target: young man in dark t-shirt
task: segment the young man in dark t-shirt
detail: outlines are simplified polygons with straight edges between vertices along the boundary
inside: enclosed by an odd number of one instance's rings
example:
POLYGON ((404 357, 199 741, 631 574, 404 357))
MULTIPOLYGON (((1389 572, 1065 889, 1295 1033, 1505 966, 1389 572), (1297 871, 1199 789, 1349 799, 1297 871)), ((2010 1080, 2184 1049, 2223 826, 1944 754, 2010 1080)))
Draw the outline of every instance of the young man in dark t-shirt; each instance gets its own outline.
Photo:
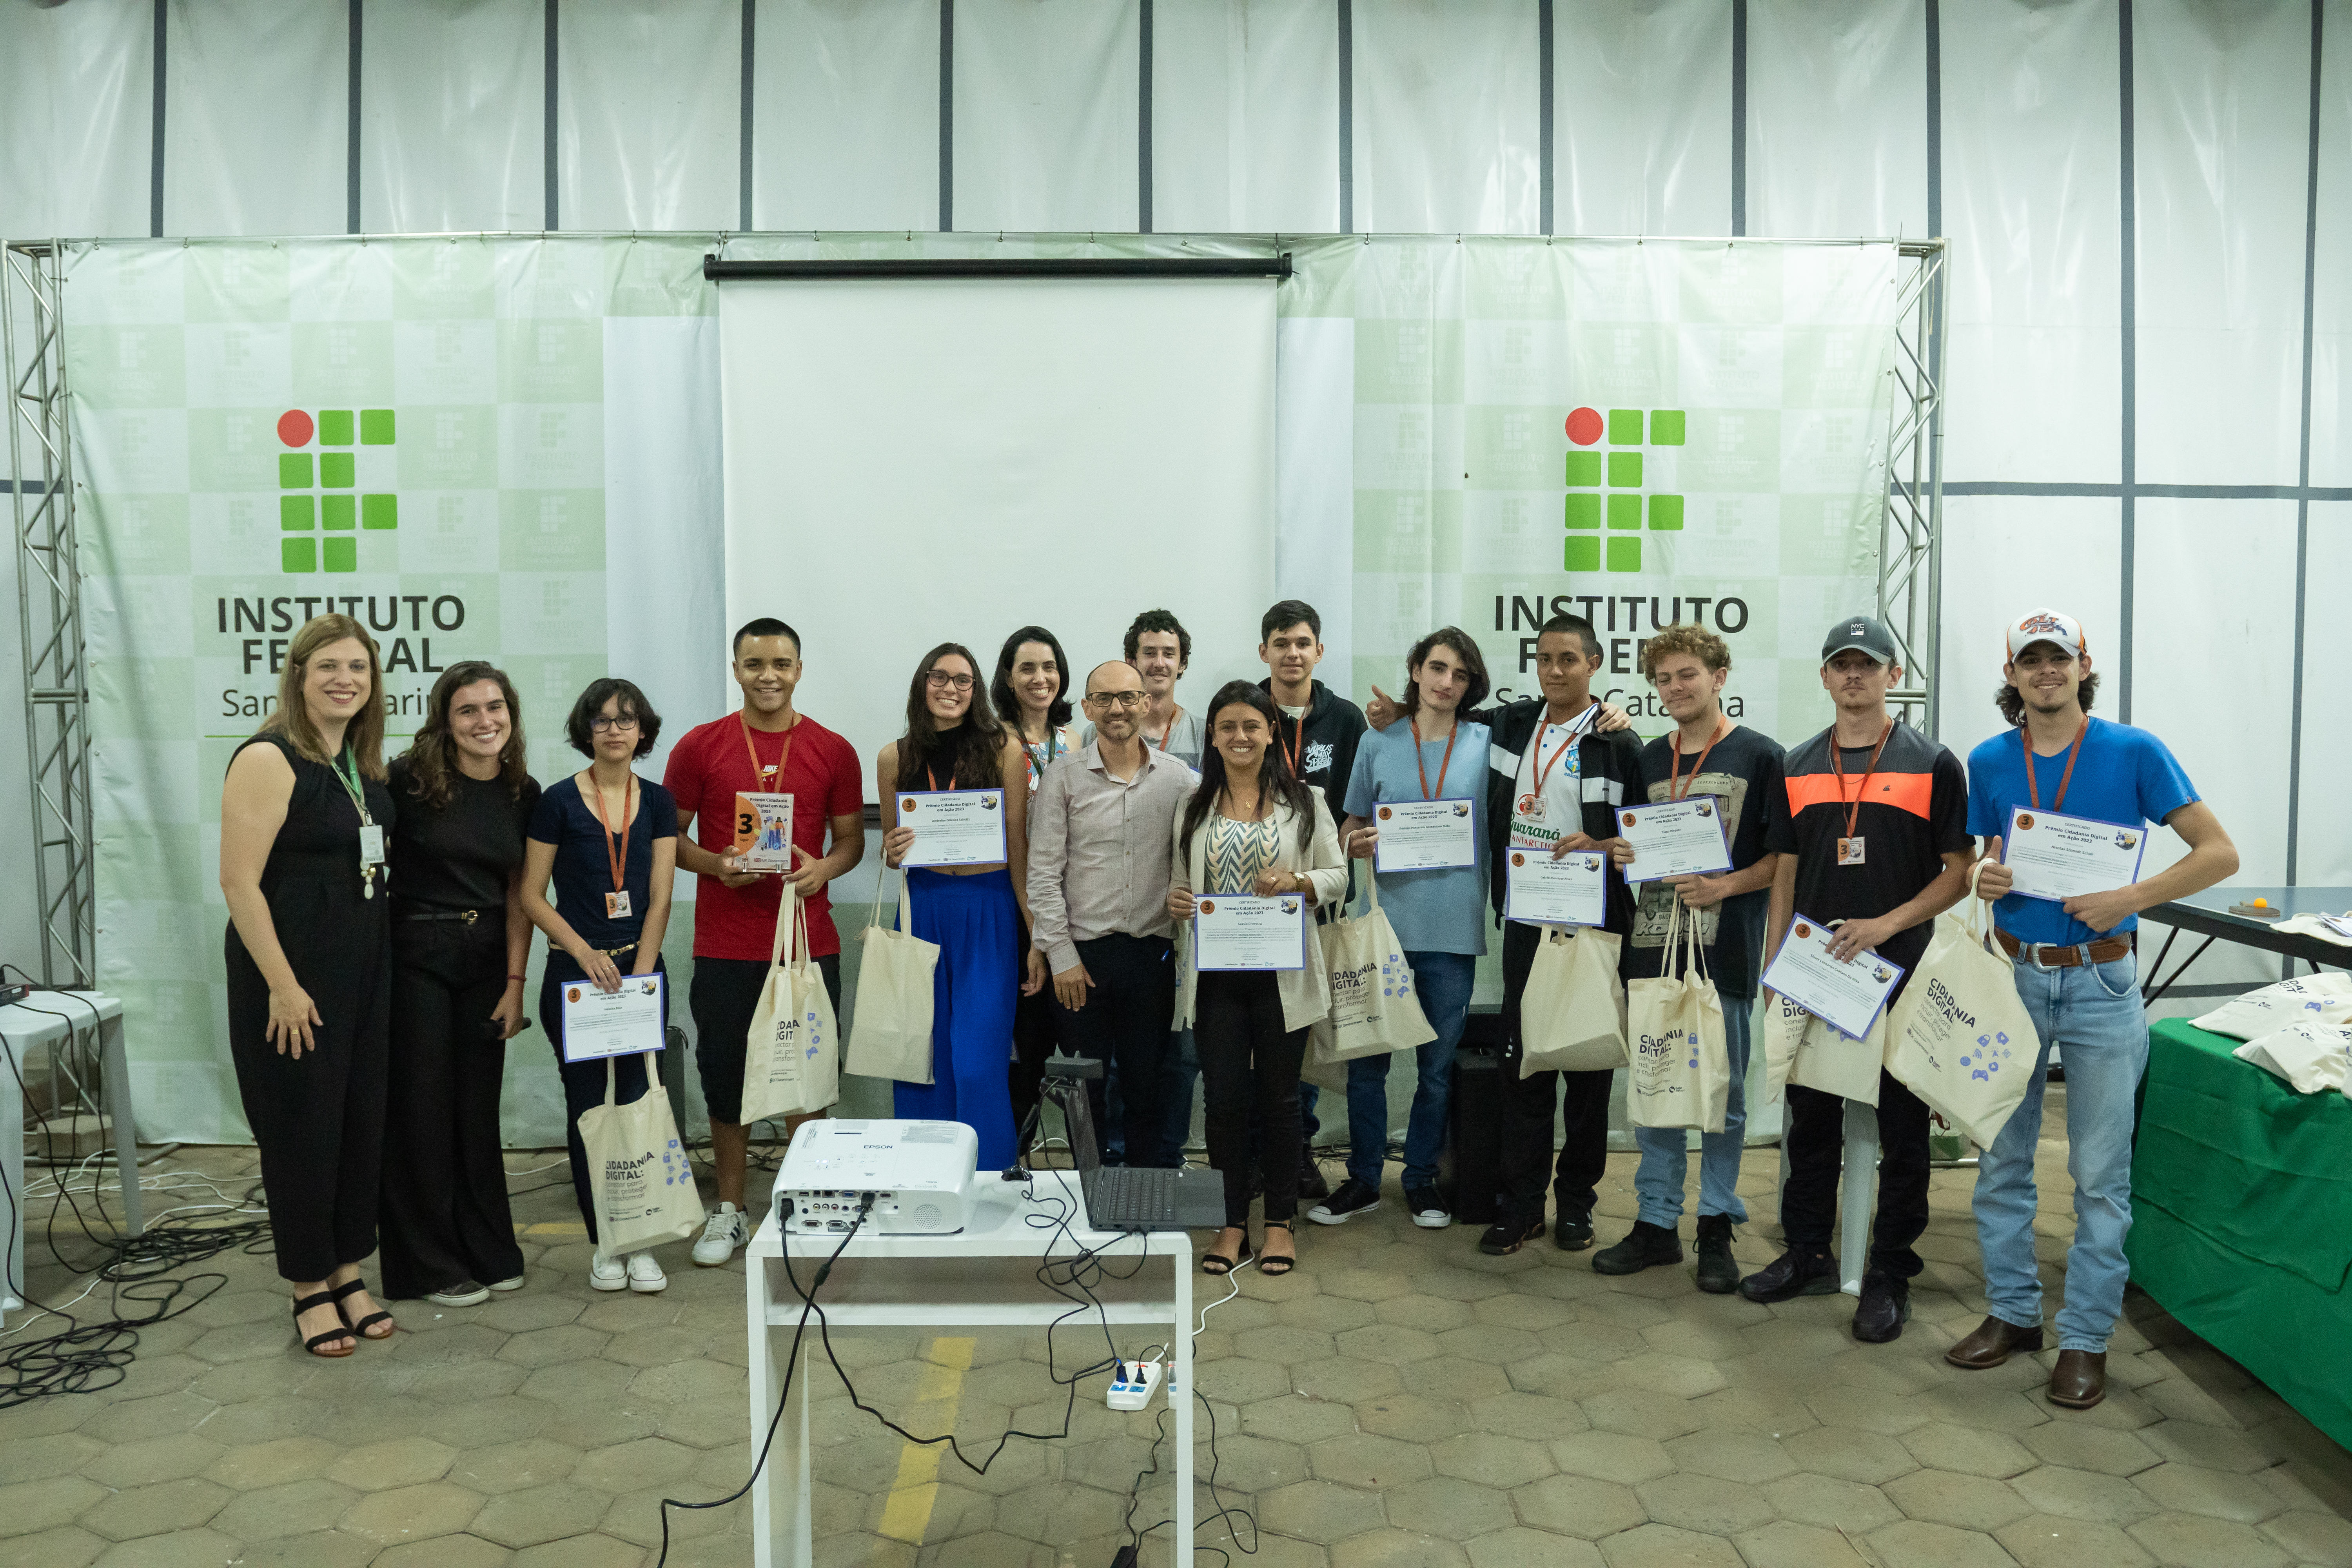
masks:
MULTIPOLYGON (((1697 625, 1675 625, 1643 642, 1640 662, 1677 728, 1645 746, 1641 758, 1643 796, 1653 804, 1712 795, 1728 837, 1731 869, 1727 873, 1638 881, 1638 903, 1622 967, 1628 981, 1661 973, 1664 942, 1677 898, 1697 927, 1706 967, 1722 1003, 1730 1082, 1722 1131, 1702 1133, 1701 1184, 1696 1226, 1699 1289, 1727 1294, 1739 1279, 1731 1247, 1731 1227, 1748 1217, 1736 1189, 1744 1143, 1744 1086, 1750 1053, 1750 1029, 1770 889, 1779 858, 1764 847, 1767 800, 1783 786, 1783 751, 1776 741, 1726 717, 1719 699, 1731 668, 1725 639, 1697 625)), ((1684 1255, 1677 1231, 1688 1162, 1684 1129, 1638 1128, 1638 1218, 1623 1239, 1594 1255, 1594 1271, 1615 1276, 1680 1262, 1684 1255)), ((1643 876, 1637 858, 1624 868, 1629 879, 1643 876)))
MULTIPOLYGON (((1889 715, 1885 698, 1902 674, 1893 637, 1880 622, 1859 615, 1834 625, 1822 647, 1822 682, 1837 708, 1833 725, 1787 752, 1783 787, 1768 800, 1764 848, 1780 856, 1769 900, 1767 964, 1798 911, 1837 931, 1831 952, 1847 962, 1874 952, 1910 973, 1925 952, 1934 918, 1963 897, 1973 856, 1967 826, 1967 780, 1956 755, 1889 715)), ((1852 1331, 1867 1343, 1897 1338, 1908 1315, 1908 1282, 1924 1266, 1913 1247, 1928 1220, 1928 1113, 1926 1105, 1881 1068, 1877 1110, 1881 1151, 1876 1222, 1852 1331)), ((1831 1245, 1843 1149, 1843 1100, 1791 1081, 1788 1087, 1787 1177, 1780 1205, 1787 1251, 1772 1264, 1740 1281, 1740 1294, 1760 1302, 1835 1292, 1841 1284, 1831 1245)))
POLYGON ((740 710, 691 730, 673 749, 663 782, 677 799, 678 868, 698 875, 690 1005, 697 1029, 695 1057, 709 1119, 719 1204, 691 1254, 697 1265, 718 1267, 750 1237, 744 1192, 748 1129, 739 1121, 748 1033, 771 963, 784 873, 742 872, 736 866, 736 795, 780 792, 793 796, 793 881, 807 919, 810 954, 816 960, 837 1015, 840 1005, 840 947, 825 885, 859 863, 865 847, 862 767, 848 742, 795 710, 792 699, 803 669, 798 635, 782 621, 762 617, 736 632, 730 668, 745 700, 740 710))

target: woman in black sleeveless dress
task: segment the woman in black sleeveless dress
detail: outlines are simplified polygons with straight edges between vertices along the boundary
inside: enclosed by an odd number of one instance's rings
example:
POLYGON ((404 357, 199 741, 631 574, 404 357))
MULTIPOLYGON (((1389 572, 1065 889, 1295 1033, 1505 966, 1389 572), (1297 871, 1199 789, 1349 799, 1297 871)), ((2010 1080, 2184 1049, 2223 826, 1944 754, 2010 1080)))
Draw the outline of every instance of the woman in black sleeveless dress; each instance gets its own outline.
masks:
POLYGON ((231 1050, 246 1114, 258 1147, 279 1271, 294 1284, 297 1334, 314 1355, 349 1356, 359 1338, 387 1339, 394 1327, 368 1294, 357 1267, 375 1247, 388 1038, 391 961, 383 852, 395 811, 381 755, 385 716, 376 646, 355 619, 328 615, 306 623, 290 643, 274 713, 232 759, 223 795, 220 879, 232 921, 225 940, 231 1050))

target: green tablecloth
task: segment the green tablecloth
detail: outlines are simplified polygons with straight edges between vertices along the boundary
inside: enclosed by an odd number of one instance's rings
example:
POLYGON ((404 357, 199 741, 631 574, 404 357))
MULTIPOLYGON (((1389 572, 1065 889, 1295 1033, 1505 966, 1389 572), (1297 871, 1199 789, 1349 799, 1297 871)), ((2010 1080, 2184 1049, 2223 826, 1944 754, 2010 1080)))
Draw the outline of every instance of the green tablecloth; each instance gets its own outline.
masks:
POLYGON ((2148 1070, 2142 1089, 2133 1173, 2134 1226, 2127 1247, 2134 1279, 2176 1318, 2242 1364, 2336 1440, 2352 1447, 2352 1100, 2338 1093, 2302 1095, 2271 1074, 2231 1056, 2237 1042, 2170 1019, 2152 1026, 2148 1070))

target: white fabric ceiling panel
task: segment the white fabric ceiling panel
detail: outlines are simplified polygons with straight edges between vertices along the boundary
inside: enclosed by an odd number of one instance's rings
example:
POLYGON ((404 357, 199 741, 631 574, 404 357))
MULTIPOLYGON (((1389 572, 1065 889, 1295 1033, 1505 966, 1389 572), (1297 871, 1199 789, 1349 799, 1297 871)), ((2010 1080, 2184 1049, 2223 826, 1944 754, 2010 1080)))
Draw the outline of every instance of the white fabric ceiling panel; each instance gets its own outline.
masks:
MULTIPOLYGON (((2217 649, 2286 648, 2294 621, 2294 504, 2287 500, 2219 500, 2142 497, 2137 503, 2132 722, 2154 730, 2171 747, 2231 833, 2242 858, 2235 881, 2258 885, 2284 882, 2286 812, 2285 732, 2292 708, 2293 663, 2286 658, 2217 658, 2217 649), (2213 721, 2222 713, 2242 714, 2260 726, 2272 743, 2249 746, 2240 727, 2213 721)), ((2121 717, 2110 693, 2102 692, 2099 711, 2121 717)))
POLYGON ((558 23, 558 222, 566 229, 690 230, 734 227, 740 216, 741 8, 738 0, 604 0, 561 8, 558 23))
POLYGON ((2352 485, 2352 0, 2329 0, 2324 17, 2319 188, 2316 241, 2311 480, 2315 485, 2352 485))
POLYGON ((1554 232, 1568 235, 1710 236, 1729 233, 1731 219, 1731 13, 1719 0, 1662 0, 1645 6, 1555 6, 1554 232))
POLYGON ((770 229, 936 229, 939 212, 939 0, 760 0, 755 20, 753 135, 753 226, 770 229))
POLYGON ((959 231, 1128 231, 1138 227, 1139 178, 1139 5, 1131 0, 962 0, 954 9, 953 107, 953 225, 959 231))
POLYGON ((1946 420, 1945 474, 1951 479, 2116 483, 2121 477, 2120 148, 2117 16, 2113 0, 2061 7, 2036 6, 2028 0, 1977 0, 1941 10, 1944 229, 1951 241, 1948 380, 1956 396, 1946 420))
POLYGON ((172 0, 167 37, 163 229, 173 236, 311 236, 344 233, 348 227, 348 7, 306 0, 172 0))
POLYGON ((1925 12, 1916 0, 1857 0, 1830 6, 1816 0, 1750 0, 1748 30, 1748 234, 1769 237, 1926 236, 1925 12))
POLYGON ((362 230, 371 233, 535 230, 545 221, 544 5, 536 0, 403 0, 362 8, 361 157, 361 211, 362 230))
POLYGON ((2308 132, 2309 9, 2307 0, 2137 0, 2134 9, 2135 143, 2137 270, 2137 479, 2147 483, 2292 484, 2298 472, 2308 132))
POLYGON ((1355 0, 1353 6, 1353 226, 1356 232, 1527 234, 1540 232, 1540 85, 1538 6, 1530 0, 1355 0))
POLYGON ((1159 232, 1333 232, 1339 228, 1338 129, 1339 55, 1336 13, 1328 0, 1157 0, 1153 11, 1152 153, 1152 220, 1159 232))
POLYGON ((1970 748, 2000 729, 2001 721, 1992 700, 2005 658, 2004 627, 2027 609, 2053 605, 2083 621, 2095 668, 2106 671, 2107 692, 2099 709, 2112 718, 2121 643, 2120 501, 2112 498, 2077 498, 1948 496, 1944 502, 1943 593, 1938 671, 1940 738, 1965 760, 1970 748))
POLYGON ((2352 579, 2352 503, 2315 502, 2310 506, 2310 552, 2305 580, 2305 692, 2303 716, 2297 880, 2307 885, 2352 887, 2352 819, 2340 806, 2344 781, 2352 775, 2352 726, 2343 722, 2344 696, 2338 677, 2343 639, 2341 588, 2352 579))
POLYGON ((0 236, 15 238, 145 236, 151 230, 152 7, 143 0, 89 0, 68 6, 37 4, 35 0, 0 0, 0 236))

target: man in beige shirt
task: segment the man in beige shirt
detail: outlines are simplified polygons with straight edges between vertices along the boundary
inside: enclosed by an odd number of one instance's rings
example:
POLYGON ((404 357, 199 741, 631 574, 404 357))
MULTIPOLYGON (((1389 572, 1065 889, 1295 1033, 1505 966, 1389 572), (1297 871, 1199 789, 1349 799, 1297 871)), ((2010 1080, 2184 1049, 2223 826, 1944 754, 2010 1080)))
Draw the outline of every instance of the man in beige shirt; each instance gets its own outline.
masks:
MULTIPOLYGON (((1147 695, 1136 668, 1116 660, 1098 667, 1088 675, 1083 708, 1093 727, 1092 742, 1065 755, 1048 770, 1031 805, 1029 878, 1033 946, 1053 975, 1062 1050, 1115 1064, 1121 1083, 1125 1159, 1129 1165, 1175 1167, 1181 1152, 1168 1145, 1155 1088, 1162 1081, 1174 1008, 1172 926, 1166 908, 1172 867, 1171 847, 1174 820, 1199 780, 1192 767, 1140 738, 1147 695)), ((1104 1079, 1087 1079, 1097 1125, 1105 1125, 1104 1079)))

